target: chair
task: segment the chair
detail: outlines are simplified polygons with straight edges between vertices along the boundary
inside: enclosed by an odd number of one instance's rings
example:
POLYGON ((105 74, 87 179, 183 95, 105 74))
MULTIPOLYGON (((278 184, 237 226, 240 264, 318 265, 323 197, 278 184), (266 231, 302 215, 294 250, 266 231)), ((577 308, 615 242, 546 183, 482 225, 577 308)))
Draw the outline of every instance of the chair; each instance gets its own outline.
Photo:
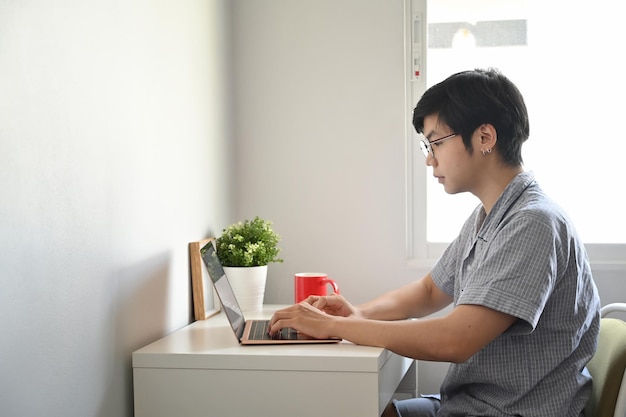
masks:
POLYGON ((614 303, 607 305, 601 309, 601 317, 599 341, 597 350, 587 367, 593 379, 592 394, 584 412, 586 417, 626 417, 626 322, 616 318, 606 318, 605 316, 614 312, 626 312, 626 303, 614 303))

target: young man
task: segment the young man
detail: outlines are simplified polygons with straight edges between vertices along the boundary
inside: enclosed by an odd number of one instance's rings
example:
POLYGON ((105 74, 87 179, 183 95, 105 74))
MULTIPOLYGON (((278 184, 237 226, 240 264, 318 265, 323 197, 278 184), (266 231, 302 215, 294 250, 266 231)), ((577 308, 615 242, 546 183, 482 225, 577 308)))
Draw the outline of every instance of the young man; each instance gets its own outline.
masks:
POLYGON ((528 115, 522 95, 512 82, 496 70, 474 70, 456 74, 427 90, 414 109, 413 125, 421 137, 421 145, 435 177, 448 193, 470 192, 479 198, 481 202, 431 271, 421 279, 359 306, 353 306, 341 296, 314 297, 276 313, 272 319, 272 333, 286 326, 317 337, 336 336, 358 344, 384 347, 402 355, 420 360, 452 362, 441 388, 441 401, 423 398, 394 402, 387 412, 404 417, 419 416, 581 416, 590 393, 591 381, 584 367, 596 349, 599 326, 599 300, 584 246, 566 214, 545 195, 531 173, 523 171, 521 148, 529 133, 528 115), (424 317, 453 304, 449 313, 439 317, 424 317))

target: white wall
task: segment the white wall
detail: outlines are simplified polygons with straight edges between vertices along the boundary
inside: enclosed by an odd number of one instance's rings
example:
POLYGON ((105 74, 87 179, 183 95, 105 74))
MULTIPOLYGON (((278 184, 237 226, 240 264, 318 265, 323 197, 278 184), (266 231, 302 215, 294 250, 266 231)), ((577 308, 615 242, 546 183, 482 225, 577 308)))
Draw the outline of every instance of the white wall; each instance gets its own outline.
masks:
MULTIPOLYGON (((327 272, 340 283, 343 294, 356 303, 368 300, 383 292, 421 277, 427 271, 408 268, 405 252, 405 122, 404 115, 413 110, 405 105, 404 62, 403 0, 315 0, 237 0, 234 7, 237 164, 238 171, 237 212, 240 219, 260 215, 273 220, 275 228, 283 237, 284 264, 270 265, 266 302, 289 303, 293 298, 292 273, 313 270, 327 272)), ((625 271, 593 268, 603 303, 626 299, 625 271)), ((421 362, 418 368, 419 390, 426 393, 437 392, 447 364, 421 362)))
POLYGON ((312 2, 301 0, 237 0, 234 8, 235 98, 238 180, 236 211, 241 219, 258 215, 271 219, 282 238, 284 263, 270 265, 266 302, 289 302, 293 300, 293 272, 316 270, 327 272, 337 279, 343 292, 357 303, 412 279, 417 275, 405 265, 405 116, 410 110, 405 106, 403 4, 403 0, 319 0, 312 2))
POLYGON ((4 0, 0 4, 0 310, 3 331, 0 337, 0 416, 132 417, 132 351, 188 323, 191 311, 187 243, 219 230, 231 221, 229 183, 232 176, 227 90, 226 1, 131 0, 122 2, 91 0, 26 1, 4 0))

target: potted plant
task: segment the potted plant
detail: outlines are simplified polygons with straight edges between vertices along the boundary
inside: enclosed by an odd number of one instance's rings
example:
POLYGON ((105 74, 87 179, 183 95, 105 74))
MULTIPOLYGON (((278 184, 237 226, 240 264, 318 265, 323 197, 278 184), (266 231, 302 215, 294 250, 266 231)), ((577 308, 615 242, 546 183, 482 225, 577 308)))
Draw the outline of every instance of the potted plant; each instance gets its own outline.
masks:
POLYGON ((256 216, 253 220, 245 220, 228 226, 216 240, 216 252, 241 307, 245 311, 259 310, 262 306, 264 297, 268 263, 283 262, 278 256, 280 252, 278 245, 281 237, 273 231, 271 222, 260 218, 256 216))

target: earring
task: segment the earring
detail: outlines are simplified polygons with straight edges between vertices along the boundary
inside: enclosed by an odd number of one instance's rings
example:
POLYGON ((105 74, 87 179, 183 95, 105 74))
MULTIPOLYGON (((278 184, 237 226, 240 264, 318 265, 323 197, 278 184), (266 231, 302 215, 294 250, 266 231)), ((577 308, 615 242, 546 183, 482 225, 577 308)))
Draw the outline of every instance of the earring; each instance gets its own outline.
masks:
POLYGON ((487 156, 486 155, 491 153, 492 151, 492 149, 490 148, 486 148, 488 149, 484 149, 481 151, 483 156, 487 156))

